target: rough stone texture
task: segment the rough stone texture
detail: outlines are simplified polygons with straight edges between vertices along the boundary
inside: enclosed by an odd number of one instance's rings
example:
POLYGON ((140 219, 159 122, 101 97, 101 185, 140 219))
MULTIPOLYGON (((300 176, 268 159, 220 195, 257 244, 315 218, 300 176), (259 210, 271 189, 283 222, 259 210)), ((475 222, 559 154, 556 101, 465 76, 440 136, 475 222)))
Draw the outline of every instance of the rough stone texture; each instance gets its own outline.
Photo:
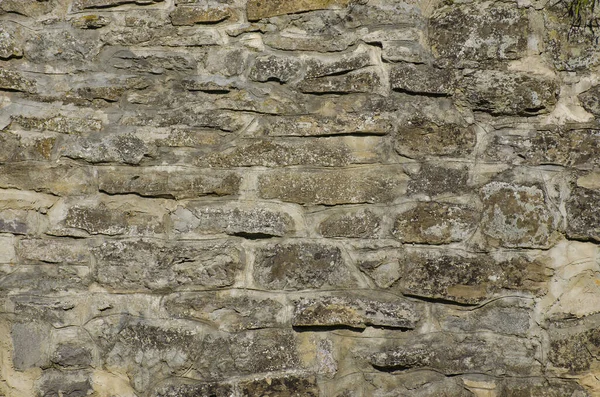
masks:
POLYGON ((0 396, 5 397, 579 397, 600 396, 600 125, 600 53, 593 29, 571 26, 566 1, 250 0, 0 0, 0 396))

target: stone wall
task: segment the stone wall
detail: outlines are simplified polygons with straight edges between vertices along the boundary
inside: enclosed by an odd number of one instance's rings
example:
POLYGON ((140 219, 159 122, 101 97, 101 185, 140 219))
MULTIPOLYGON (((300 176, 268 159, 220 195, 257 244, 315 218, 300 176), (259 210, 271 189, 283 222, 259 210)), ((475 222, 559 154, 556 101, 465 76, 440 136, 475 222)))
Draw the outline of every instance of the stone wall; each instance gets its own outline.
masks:
POLYGON ((600 115, 600 54, 590 32, 570 29, 565 10, 551 1, 317 0, 0 0, 0 397, 240 397, 244 396, 303 397, 435 396, 462 397, 600 396, 600 128, 594 116, 600 115))

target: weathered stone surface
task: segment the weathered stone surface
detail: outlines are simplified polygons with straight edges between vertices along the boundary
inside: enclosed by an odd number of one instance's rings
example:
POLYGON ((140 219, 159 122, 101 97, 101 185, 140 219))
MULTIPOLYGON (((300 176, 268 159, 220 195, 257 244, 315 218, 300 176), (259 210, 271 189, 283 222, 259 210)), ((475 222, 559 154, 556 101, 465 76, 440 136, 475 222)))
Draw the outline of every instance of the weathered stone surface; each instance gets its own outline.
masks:
POLYGON ((176 26, 200 24, 203 23, 217 23, 229 19, 232 15, 232 10, 227 8, 199 6, 178 6, 171 12, 170 16, 172 24, 176 26))
POLYGON ((305 78, 313 78, 347 72, 369 66, 373 65, 373 62, 369 53, 365 48, 359 46, 356 51, 332 58, 318 57, 310 58, 306 60, 306 71, 305 78))
POLYGON ((57 396, 82 397, 88 396, 93 390, 89 373, 82 371, 65 371, 49 370, 44 372, 39 382, 39 395, 44 396, 57 396))
POLYGON ((304 93, 321 94, 337 94, 375 92, 380 90, 382 82, 379 73, 373 69, 364 69, 341 75, 328 76, 306 79, 298 84, 298 90, 304 93))
POLYGON ((508 396, 519 393, 523 395, 535 397, 557 397, 562 396, 585 397, 589 395, 585 388, 572 381, 557 379, 531 378, 526 379, 508 378, 498 382, 496 389, 499 396, 508 396))
POLYGON ((373 374, 367 393, 378 396, 391 396, 398 395, 412 397, 428 397, 432 396, 455 397, 475 397, 476 395, 470 392, 459 377, 447 377, 439 373, 431 371, 412 371, 405 373, 401 371, 396 372, 373 374))
POLYGON ((162 0, 75 0, 72 7, 74 11, 77 11, 85 9, 96 8, 112 7, 121 5, 126 4, 134 4, 143 5, 155 3, 164 1, 162 0))
POLYGON ((263 118, 259 127, 259 133, 270 136, 322 136, 346 134, 363 134, 384 135, 393 131, 395 127, 393 118, 390 114, 370 113, 361 114, 351 113, 341 114, 329 117, 307 116, 275 117, 263 118))
POLYGON ((399 154, 410 158, 421 159, 431 156, 436 156, 459 157, 468 156, 474 148, 476 143, 476 134, 472 127, 453 124, 445 125, 437 125, 433 123, 424 121, 418 121, 399 128, 395 140, 395 149, 399 154))
POLYGON ((529 24, 526 10, 502 3, 483 3, 475 4, 447 5, 438 9, 430 19, 430 41, 434 55, 442 62, 452 66, 475 66, 479 62, 488 62, 517 59, 523 56, 527 48, 527 39, 529 32, 529 24))
POLYGON ((402 63, 392 66, 390 72, 390 83, 392 89, 413 94, 438 95, 452 95, 454 83, 453 77, 448 71, 441 69, 437 69, 424 65, 416 65, 408 63, 402 63))
POLYGON ((241 178, 237 173, 229 171, 209 170, 194 168, 160 167, 145 167, 141 168, 125 167, 100 167, 98 170, 99 190, 111 194, 136 194, 151 197, 162 197, 179 199, 199 197, 208 195, 223 196, 238 194, 241 178))
POLYGON ((472 209, 462 205, 454 205, 435 202, 418 202, 415 207, 401 213, 396 217, 392 233, 399 240, 404 243, 431 244, 446 244, 464 240, 474 231, 479 214, 472 209))
POLYGON ((310 242, 301 242, 299 243, 278 243, 270 244, 259 249, 256 255, 254 266, 254 278, 256 283, 265 289, 274 290, 301 290, 311 288, 346 288, 358 286, 358 281, 343 257, 342 252, 339 247, 310 242))
POLYGON ((302 64, 300 60, 296 58, 273 55, 264 55, 256 58, 250 70, 249 76, 252 80, 260 82, 275 81, 282 83, 298 78, 300 75, 302 64))
POLYGON ((53 225, 49 233, 60 236, 84 237, 90 235, 104 235, 113 236, 122 235, 129 236, 160 235, 165 232, 164 217, 166 212, 164 208, 164 202, 147 203, 140 200, 117 199, 99 197, 91 199, 67 201, 54 208, 50 215, 53 225))
POLYGON ((13 13, 23 15, 29 17, 37 17, 51 12, 56 5, 55 1, 43 1, 41 2, 37 0, 4 0, 0 5, 0 14, 7 13, 13 13))
POLYGON ((26 93, 36 93, 36 82, 33 80, 24 76, 21 72, 0 68, 0 90, 14 91, 18 91, 26 93))
POLYGON ((190 202, 184 207, 178 207, 171 217, 174 230, 187 236, 223 233, 245 237, 254 238, 291 235, 296 231, 295 221, 289 214, 285 212, 285 208, 279 208, 254 202, 230 204, 199 202, 190 202))
POLYGON ((81 159, 91 163, 100 163, 113 162, 129 164, 139 164, 144 157, 150 153, 148 146, 140 139, 131 134, 117 135, 94 134, 87 137, 71 136, 62 137, 57 144, 57 150, 62 156, 74 159, 81 159))
POLYGON ((588 239, 600 241, 600 215, 597 209, 600 202, 600 192, 596 190, 592 190, 584 188, 575 188, 566 204, 567 218, 567 233, 571 238, 587 240, 588 239))
POLYGON ((484 210, 481 222, 482 232, 491 239, 493 244, 509 247, 547 248, 552 244, 555 237, 556 217, 544 192, 538 186, 528 186, 499 182, 493 182, 481 188, 484 210))
POLYGON ((22 239, 18 241, 16 251, 20 261, 27 264, 53 263, 58 264, 88 265, 90 261, 90 251, 87 245, 77 240, 67 239, 62 238, 60 239, 22 239))
POLYGON ((597 364, 596 356, 600 350, 600 333, 597 327, 598 319, 596 315, 581 319, 572 319, 553 322, 549 324, 550 342, 548 356, 549 360, 554 367, 561 369, 569 374, 581 373, 589 369, 597 364))
MULTIPOLYGON (((193 367, 193 372, 199 379, 214 380, 220 379, 228 380, 235 374, 246 375, 276 371, 299 370, 303 368, 302 358, 303 348, 297 339, 297 334, 290 330, 284 329, 267 329, 263 330, 257 330, 228 335, 207 335, 199 346, 202 353, 198 355, 193 367)), ((257 385, 260 391, 261 385, 257 385)))
POLYGON ((267 396, 290 397, 300 396, 307 397, 316 397, 321 396, 315 376, 301 377, 294 375, 290 375, 285 377, 277 378, 262 379, 250 381, 245 381, 240 383, 241 391, 241 396, 246 397, 259 396, 267 396))
POLYGON ((62 367, 86 367, 90 365, 92 360, 92 354, 91 349, 81 346, 66 344, 61 344, 53 354, 50 361, 62 367))
POLYGON ((549 126, 536 129, 532 129, 524 133, 508 134, 501 134, 494 137, 493 143, 489 148, 487 154, 490 158, 498 161, 515 163, 520 162, 533 165, 553 164, 586 168, 600 166, 600 131, 596 129, 575 129, 549 126))
POLYGON ((556 81, 544 76, 519 72, 487 71, 479 71, 463 78, 460 83, 463 92, 459 95, 473 110, 482 111, 495 115, 530 116, 551 111, 557 102, 558 92, 558 86, 556 81))
POLYGON ((425 194, 429 196, 435 196, 444 194, 459 194, 469 192, 468 178, 469 179, 468 169, 464 167, 455 168, 451 168, 444 166, 437 166, 429 163, 421 164, 419 171, 412 175, 411 180, 408 185, 408 194, 425 194))
POLYGON ((158 397, 185 397, 204 396, 204 395, 216 397, 230 397, 234 392, 233 385, 225 383, 209 382, 204 382, 188 380, 173 380, 155 387, 152 395, 158 397))
POLYGON ((169 295, 164 300, 165 309, 174 317, 198 320, 214 325, 218 329, 228 332, 237 332, 245 330, 269 328, 276 328, 285 324, 284 320, 288 307, 275 298, 238 290, 201 293, 182 293, 169 295))
POLYGON ((321 204, 332 205, 337 204, 380 203, 391 202, 405 193, 407 177, 398 170, 394 169, 358 168, 332 171, 300 171, 292 172, 287 170, 277 171, 259 177, 259 191, 262 198, 269 199, 279 199, 283 201, 305 204, 321 204))
POLYGON ((320 234, 325 237, 338 237, 361 238, 374 238, 378 236, 382 221, 381 217, 368 209, 362 208, 358 210, 335 213, 329 216, 321 222, 318 229, 320 234))
POLYGON ((0 59, 6 59, 22 57, 23 54, 20 41, 20 35, 18 31, 9 25, 5 24, 0 24, 0 59))
POLYGON ((302 0, 298 1, 284 0, 267 1, 257 0, 249 0, 247 6, 247 12, 248 20, 253 21, 274 16, 322 9, 346 7, 350 2, 349 0, 302 0))
POLYGON ((472 304, 481 302, 493 296, 510 294, 510 291, 521 291, 536 295, 543 294, 546 288, 544 284, 549 278, 550 272, 540 260, 533 260, 525 257, 499 253, 495 256, 483 254, 450 253, 439 249, 413 250, 402 253, 402 257, 379 260, 365 260, 359 264, 362 271, 374 279, 380 287, 398 290, 405 294, 472 304))
POLYGON ((0 188, 11 188, 52 194, 61 196, 68 195, 79 195, 92 193, 97 191, 97 185, 93 176, 93 172, 89 167, 66 164, 51 165, 40 163, 11 163, 0 165, 0 188))
POLYGON ((103 16, 99 15, 85 15, 80 17, 74 18, 70 20, 71 24, 76 28, 83 29, 98 29, 103 27, 109 24, 111 20, 103 16))
POLYGON ((586 91, 578 95, 578 99, 579 99, 583 107, 589 112, 595 115, 600 115, 600 85, 597 85, 586 91))
POLYGON ((0 233, 7 233, 25 235, 35 234, 42 230, 44 221, 43 216, 37 212, 21 210, 0 210, 0 233))
POLYGON ((22 323, 15 323, 12 328, 11 332, 12 342, 14 349, 13 364, 15 369, 23 371, 33 367, 48 365, 48 355, 46 351, 46 346, 50 343, 51 333, 51 327, 47 324, 40 322, 26 322, 22 323))
POLYGON ((373 163, 383 158, 385 148, 383 138, 370 137, 332 137, 318 138, 308 141, 304 139, 294 139, 278 140, 272 139, 249 140, 245 142, 236 142, 235 146, 220 152, 213 153, 205 158, 198 159, 198 165, 207 165, 213 167, 236 167, 259 166, 271 167, 275 166, 308 165, 331 167, 345 166, 350 164, 373 163))
POLYGON ((332 294, 316 297, 306 297, 293 301, 294 309, 292 320, 292 325, 296 327, 339 327, 362 328, 370 326, 410 329, 414 329, 420 317, 415 305, 409 302, 396 299, 389 299, 348 294, 332 294))
POLYGON ((180 286, 193 287, 201 289, 226 287, 233 284, 242 266, 241 250, 233 243, 222 240, 208 240, 191 243, 166 243, 159 240, 123 240, 106 242, 92 250, 96 262, 98 282, 107 287, 120 290, 163 290, 175 288, 180 286))
POLYGON ((63 115, 56 115, 58 116, 42 117, 37 117, 15 116, 11 117, 12 123, 18 125, 22 128, 30 130, 49 131, 70 134, 84 134, 96 131, 101 131, 103 127, 102 121, 97 119, 89 118, 77 118, 67 117, 63 115))
POLYGON ((496 335, 492 336, 474 335, 465 336, 432 334, 420 336, 417 340, 408 340, 406 344, 374 354, 369 358, 369 362, 376 368, 387 371, 417 368, 431 368, 446 374, 467 373, 476 368, 480 372, 496 375, 510 375, 514 376, 533 375, 540 375, 542 368, 536 357, 540 348, 539 344, 527 341, 527 339, 496 335), (506 354, 505 346, 511 346, 511 355, 506 354))

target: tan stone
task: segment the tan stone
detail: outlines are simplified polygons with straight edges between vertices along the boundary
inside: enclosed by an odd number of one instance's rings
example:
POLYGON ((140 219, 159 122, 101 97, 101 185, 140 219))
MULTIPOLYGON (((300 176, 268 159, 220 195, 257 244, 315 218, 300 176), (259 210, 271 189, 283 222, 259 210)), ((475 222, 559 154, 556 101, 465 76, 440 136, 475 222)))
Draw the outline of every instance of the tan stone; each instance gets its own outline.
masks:
POLYGON ((345 7, 349 4, 351 0, 248 0, 247 11, 248 20, 253 21, 274 16, 330 8, 338 8, 345 7))

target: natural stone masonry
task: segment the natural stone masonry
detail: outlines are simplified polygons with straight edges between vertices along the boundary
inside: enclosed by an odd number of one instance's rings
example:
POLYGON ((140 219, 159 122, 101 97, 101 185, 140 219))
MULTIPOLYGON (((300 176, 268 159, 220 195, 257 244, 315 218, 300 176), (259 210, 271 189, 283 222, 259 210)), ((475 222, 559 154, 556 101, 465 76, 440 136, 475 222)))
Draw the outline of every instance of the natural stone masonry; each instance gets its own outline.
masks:
POLYGON ((571 27, 565 2, 469 0, 0 0, 0 397, 438 397, 600 397, 600 195, 600 53, 592 30, 571 27))

